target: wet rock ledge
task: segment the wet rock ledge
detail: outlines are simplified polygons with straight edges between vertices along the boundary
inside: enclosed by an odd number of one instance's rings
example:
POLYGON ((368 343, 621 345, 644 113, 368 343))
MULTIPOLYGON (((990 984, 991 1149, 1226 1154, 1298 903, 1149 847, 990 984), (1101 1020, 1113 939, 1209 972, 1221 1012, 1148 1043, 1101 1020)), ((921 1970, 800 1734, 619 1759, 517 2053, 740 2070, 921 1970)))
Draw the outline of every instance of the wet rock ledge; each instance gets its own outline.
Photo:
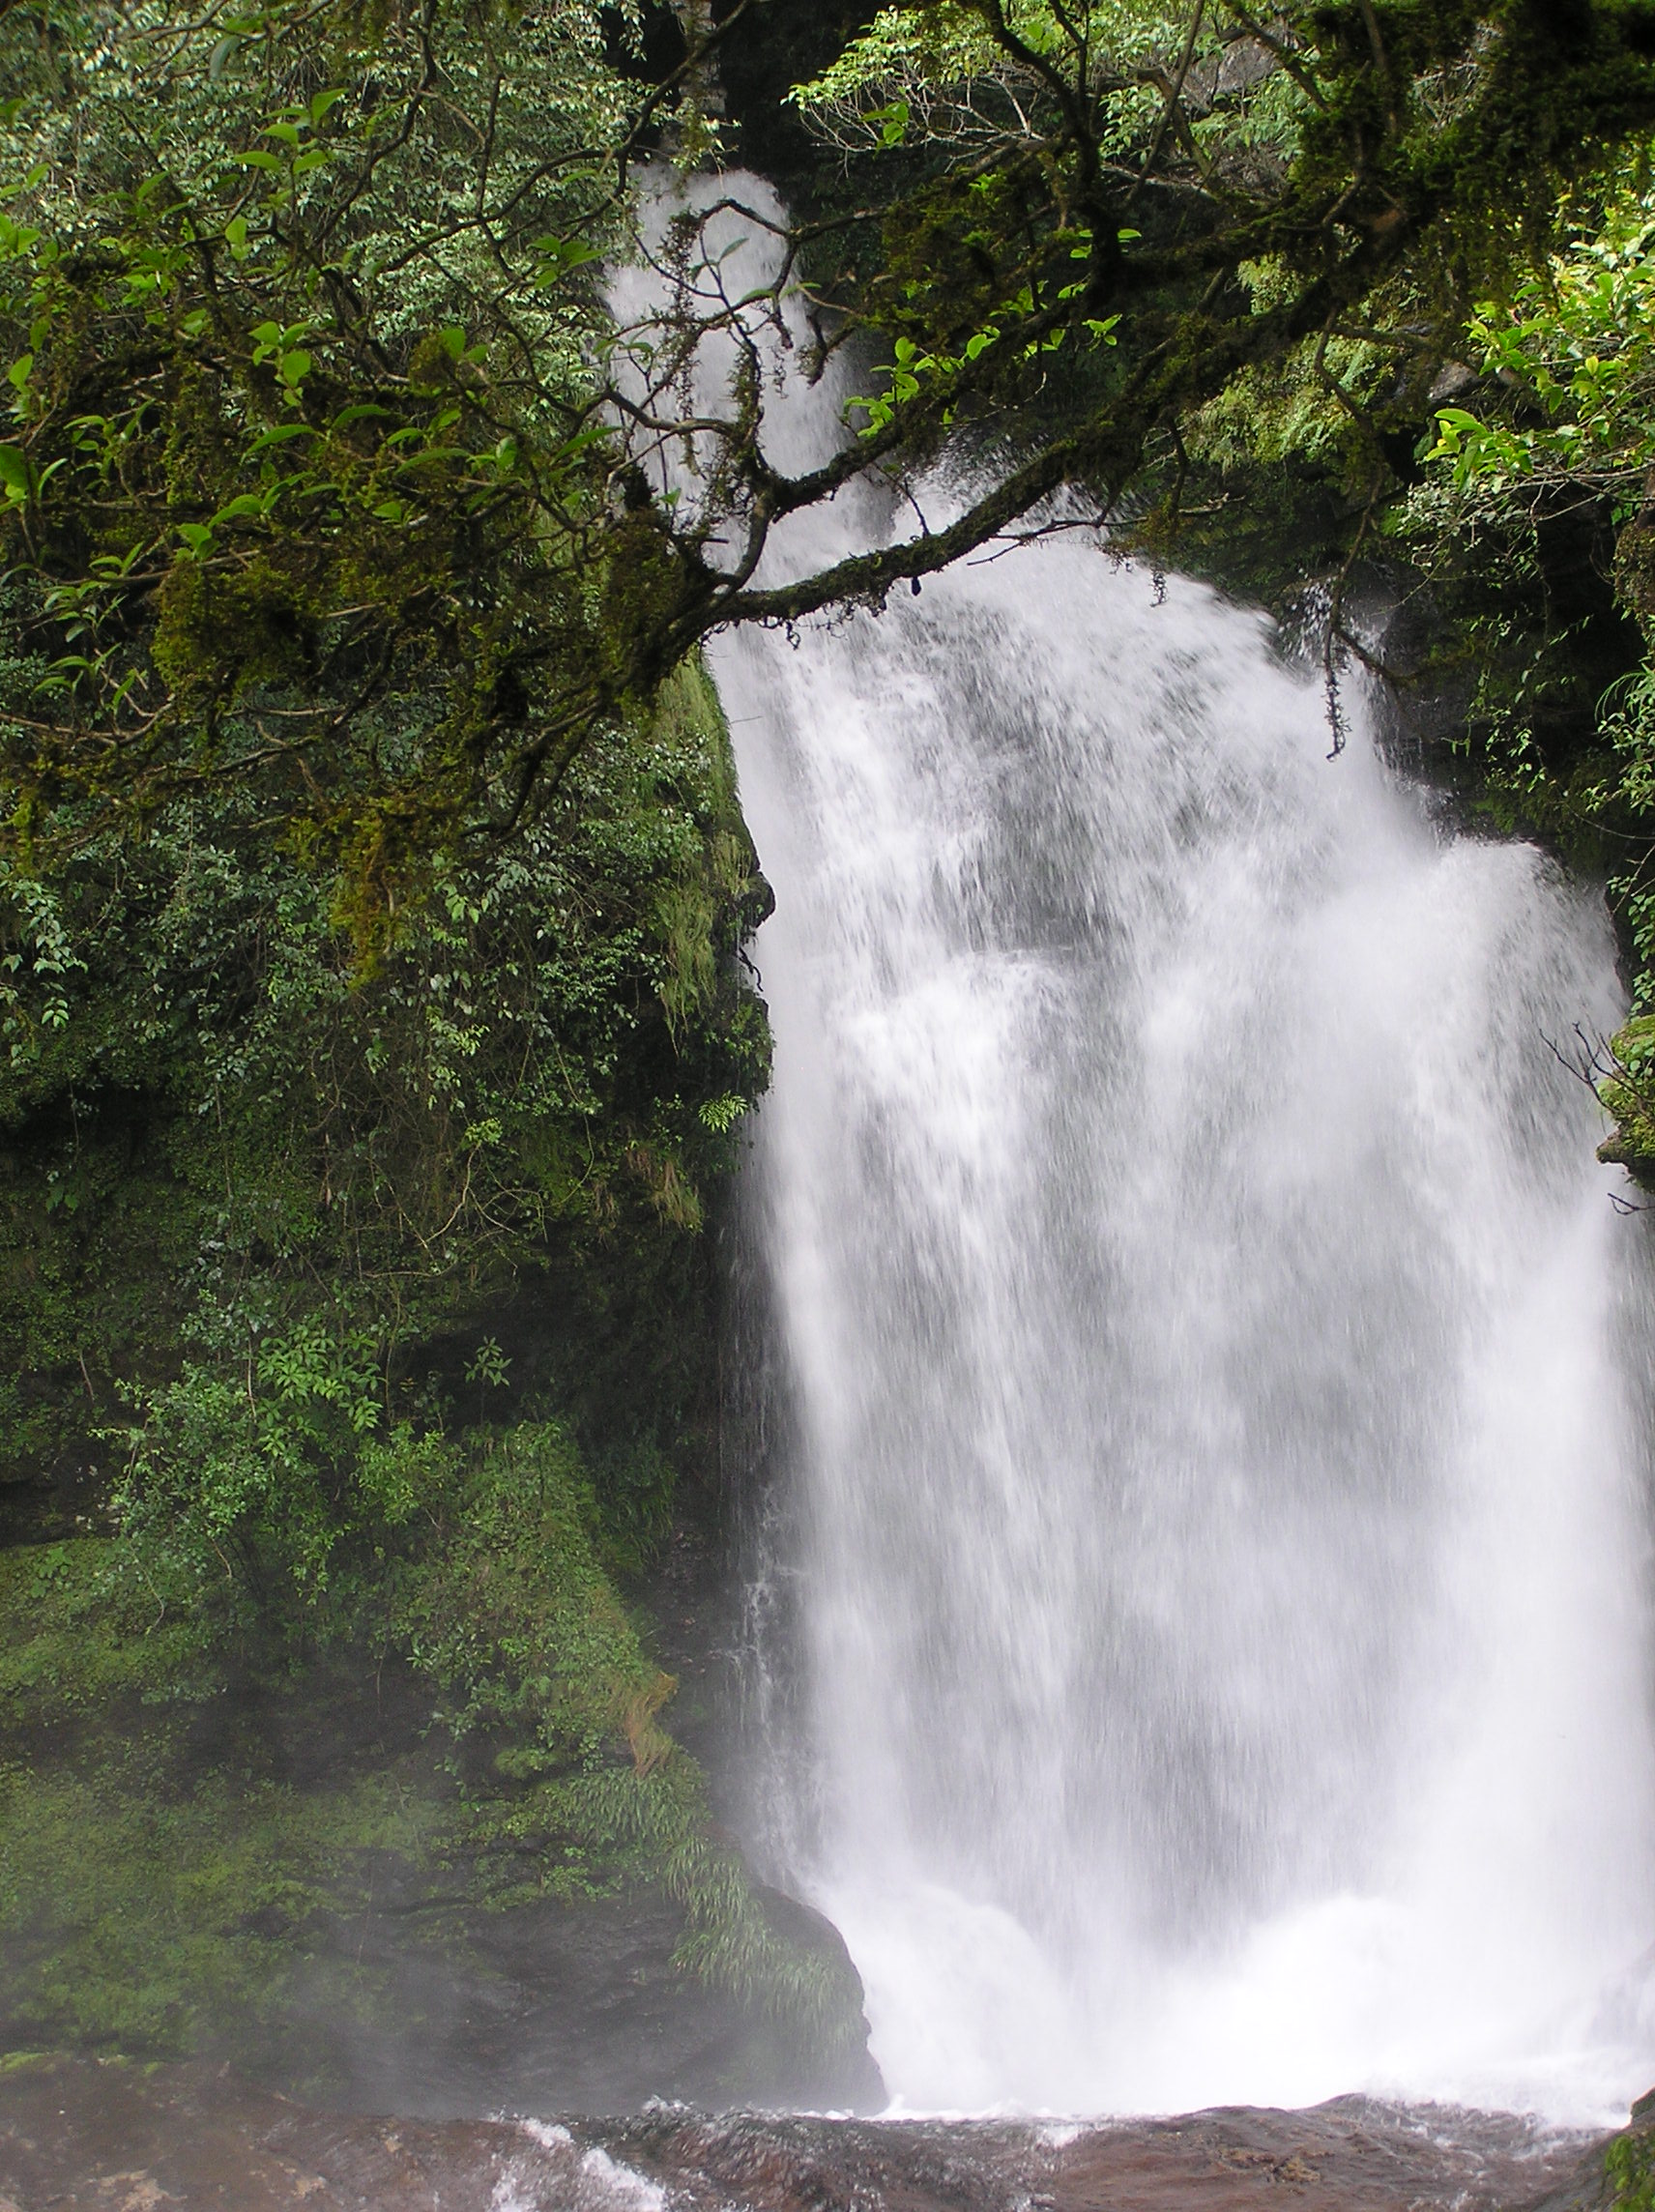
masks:
POLYGON ((149 2066, 44 2055, 9 2061, 0 2077, 0 2212, 270 2212, 298 2204, 316 2212, 1289 2212, 1347 2208, 1389 2212, 1600 2212, 1613 2202, 1632 2207, 1655 2142, 1641 2128, 1611 2139, 1547 2133, 1519 2118, 1343 2099, 1305 2112, 1227 2109, 1173 2119, 1084 2126, 1000 2122, 881 2121, 755 2114, 709 2115, 664 2106, 630 2119, 395 2120, 325 2113, 250 2085, 226 2067, 149 2066))

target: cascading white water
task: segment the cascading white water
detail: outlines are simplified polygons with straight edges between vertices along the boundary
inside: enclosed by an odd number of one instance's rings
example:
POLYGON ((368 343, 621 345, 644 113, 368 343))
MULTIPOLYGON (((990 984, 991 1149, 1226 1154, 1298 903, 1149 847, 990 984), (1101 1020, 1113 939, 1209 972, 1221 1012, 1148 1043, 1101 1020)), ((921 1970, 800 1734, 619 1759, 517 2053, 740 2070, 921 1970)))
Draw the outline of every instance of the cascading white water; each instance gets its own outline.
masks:
MULTIPOLYGON (((1160 583, 1074 536, 963 568, 874 617, 721 642, 715 669, 735 731, 745 809, 778 902, 757 948, 777 1051, 751 1165, 791 1398, 795 1550, 805 1685, 771 1843, 843 1930, 866 1983, 874 2050, 899 2104, 1113 2110, 1311 2100, 1354 2088, 1609 2116, 1655 2072, 1655 1771, 1648 1706, 1646 1385, 1655 1358, 1644 1219, 1615 1217, 1592 1153, 1603 1118, 1546 1040, 1613 1026, 1618 1000, 1603 904, 1526 847, 1448 833, 1360 729, 1331 762, 1320 690, 1276 653, 1265 622, 1187 582, 1160 583)), ((820 453, 840 408, 832 390, 792 396, 771 440, 820 453)), ((866 508, 794 525, 787 565, 828 558, 872 523, 866 508)))
POLYGON ((779 902, 758 950, 777 1050, 755 1162, 797 1411, 809 1740, 823 1810, 806 1874, 865 1975, 876 2053, 898 2099, 927 2108, 1013 2103, 1089 2110, 1310 2100, 1359 2087, 1583 2113, 1644 2086, 1655 2044, 1624 1980, 1655 1935, 1655 1796, 1645 1706, 1643 1464, 1617 1344, 1648 1364, 1655 1342, 1637 1261, 1644 1224, 1615 1219, 1591 1155, 1601 1118, 1545 1040, 1613 1021, 1616 994, 1602 905, 1524 847, 1442 834, 1362 737, 1332 763, 1318 690, 1277 658, 1260 619, 1073 542, 1026 549, 826 635, 727 645, 717 665, 739 738, 745 805, 779 902))

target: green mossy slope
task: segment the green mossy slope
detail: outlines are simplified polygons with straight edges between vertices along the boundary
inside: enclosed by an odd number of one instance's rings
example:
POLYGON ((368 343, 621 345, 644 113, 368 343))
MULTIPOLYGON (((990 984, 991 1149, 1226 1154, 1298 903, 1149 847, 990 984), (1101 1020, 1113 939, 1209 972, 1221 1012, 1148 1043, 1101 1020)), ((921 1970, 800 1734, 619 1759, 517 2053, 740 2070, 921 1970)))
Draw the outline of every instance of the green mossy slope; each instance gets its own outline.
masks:
POLYGON ((421 1499, 420 1523, 334 1612, 328 1652, 225 1640, 200 1612, 179 1616, 153 1602, 139 1547, 119 1536, 16 1549, 0 1558, 0 2030, 9 2049, 70 2048, 158 2057, 218 2055, 315 2096, 343 2094, 353 2048, 397 2038, 411 1966, 461 2001, 490 1976, 488 1924, 667 1905, 676 1939, 662 1963, 689 1998, 699 1987, 749 2023, 723 2087, 749 2096, 854 2068, 863 2033, 856 1982, 833 1953, 777 1930, 738 1856, 711 1832, 701 1776, 656 1719, 674 1685, 650 1663, 599 1554, 593 1493, 567 1436, 548 1423, 475 1439, 421 1499))
POLYGON ((447 864, 370 967, 323 877, 222 800, 172 809, 140 839, 97 836, 51 886, 8 879, 10 1057, 0 1068, 0 1336, 15 1382, 0 1411, 0 1456, 15 1534, 58 1536, 0 1554, 0 2034, 13 2050, 55 2045, 167 2056, 218 2052, 313 2093, 344 2093, 352 2048, 404 2036, 410 1979, 450 1991, 437 2015, 493 1980, 503 1914, 579 1950, 581 1915, 649 1928, 667 2013, 699 1989, 720 2012, 725 2087, 749 2095, 855 2063, 865 2032, 849 1962, 780 1920, 711 1824, 703 1777, 662 1725, 673 1691, 626 1589, 686 1499, 705 1512, 714 1449, 715 1314, 705 1220, 768 1070, 769 1031, 736 956, 769 901, 738 808, 726 733, 706 675, 687 665, 621 743, 585 754, 550 810, 509 845, 447 864))

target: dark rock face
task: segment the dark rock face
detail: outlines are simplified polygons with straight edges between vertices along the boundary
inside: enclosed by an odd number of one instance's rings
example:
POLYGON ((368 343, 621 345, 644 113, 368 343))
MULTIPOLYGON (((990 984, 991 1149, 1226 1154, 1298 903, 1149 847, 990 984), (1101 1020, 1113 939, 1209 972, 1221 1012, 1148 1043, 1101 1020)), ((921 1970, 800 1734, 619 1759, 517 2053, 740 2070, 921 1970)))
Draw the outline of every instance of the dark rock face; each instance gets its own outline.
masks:
MULTIPOLYGON (((845 1993, 849 2033, 832 2048, 700 1983, 673 1961, 683 1928, 682 1910, 659 1894, 642 1889, 565 1906, 552 1902, 468 1916, 463 1942, 425 1943, 393 1911, 337 1929, 337 1946, 377 1988, 371 2015, 347 2023, 319 1996, 310 2058, 331 2106, 354 2111, 392 2111, 431 2119, 508 2111, 637 2111, 656 2099, 713 2108, 755 2102, 868 2110, 886 2101, 882 2079, 867 2051, 858 1978, 835 1928, 810 1908, 770 1889, 759 1893, 767 1918, 796 1948, 821 1956, 845 1993)), ((303 1990, 289 2010, 303 2011, 303 1990)))
POLYGON ((325 2114, 253 2088, 225 2070, 46 2059, 15 2064, 0 2078, 0 2212, 271 2212, 300 2203, 317 2212, 1554 2212, 1602 2200, 1606 2143, 1546 2133, 1518 2118, 1428 2108, 1409 2110, 1349 2098, 1300 2113, 1232 2109, 1173 2119, 1064 2128, 1024 2123, 878 2122, 745 2115, 710 2119, 680 2107, 623 2122, 373 2120, 325 2114))

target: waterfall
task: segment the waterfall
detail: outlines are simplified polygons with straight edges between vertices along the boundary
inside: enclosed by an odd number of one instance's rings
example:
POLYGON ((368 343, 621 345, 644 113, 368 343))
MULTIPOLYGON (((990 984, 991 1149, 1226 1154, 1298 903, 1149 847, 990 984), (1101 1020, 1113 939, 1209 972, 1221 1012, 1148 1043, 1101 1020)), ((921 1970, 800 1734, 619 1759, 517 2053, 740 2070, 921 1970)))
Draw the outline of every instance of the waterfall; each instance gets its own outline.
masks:
MULTIPOLYGON (((746 1172, 745 1213, 771 1286, 784 1443, 766 1580, 792 1592, 794 1694, 773 1696, 765 1814, 771 1861, 837 1920, 865 1981, 875 2052, 899 2107, 1128 2111, 1373 2091, 1611 2118, 1655 2076, 1655 1773, 1649 1714, 1648 1458, 1655 1324, 1644 1218, 1617 1216, 1593 1153, 1603 1116, 1547 1042, 1612 1028, 1621 1008, 1603 900, 1525 845, 1458 831, 1385 757, 1360 713, 1334 760, 1320 687, 1282 652, 1265 619, 1073 533, 969 563, 874 615, 721 640, 713 660, 737 743, 744 807, 777 900, 756 948, 777 1049, 746 1172)), ((793 462, 840 434, 833 388, 786 398, 771 449, 793 462)), ((796 525, 786 563, 824 559, 880 520, 870 500, 796 525)))
POLYGON ((1641 1408, 1621 1373, 1655 1345, 1638 1220, 1616 1219, 1591 1154, 1602 1118, 1545 1040, 1613 1024, 1618 1004, 1602 902, 1526 847, 1446 832, 1361 730, 1332 762, 1319 688, 1280 657, 1261 618, 1071 540, 1022 549, 830 630, 726 644, 717 670, 738 737, 745 806, 778 899, 758 947, 777 1067, 751 1165, 791 1396, 803 1695, 793 1772, 815 1785, 794 1869, 842 1927, 867 1984, 875 2051, 899 2100, 923 2108, 1169 2109, 1217 2101, 1303 2102, 1360 2087, 1576 2113, 1619 2106, 1655 2061, 1634 1969, 1654 1935, 1641 1408))

